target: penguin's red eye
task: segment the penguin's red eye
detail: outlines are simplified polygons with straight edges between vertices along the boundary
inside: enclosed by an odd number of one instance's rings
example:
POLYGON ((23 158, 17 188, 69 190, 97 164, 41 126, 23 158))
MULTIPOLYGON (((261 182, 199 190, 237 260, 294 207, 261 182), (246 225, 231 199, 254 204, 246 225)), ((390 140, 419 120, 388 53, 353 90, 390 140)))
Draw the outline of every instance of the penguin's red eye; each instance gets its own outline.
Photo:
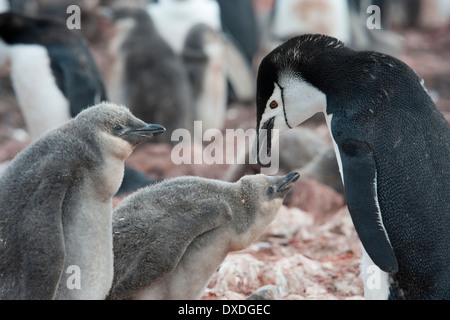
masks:
POLYGON ((272 101, 271 102, 269 106, 270 106, 270 108, 274 109, 278 107, 278 103, 274 100, 272 101))

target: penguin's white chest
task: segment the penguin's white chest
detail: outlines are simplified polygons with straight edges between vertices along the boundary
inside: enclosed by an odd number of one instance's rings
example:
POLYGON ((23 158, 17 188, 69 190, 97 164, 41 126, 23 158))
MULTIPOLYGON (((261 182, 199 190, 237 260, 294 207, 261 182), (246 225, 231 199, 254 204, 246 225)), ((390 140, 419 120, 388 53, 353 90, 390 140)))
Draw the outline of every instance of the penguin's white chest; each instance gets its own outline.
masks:
POLYGON ((332 140, 333 145, 340 173, 342 181, 344 182, 343 169, 342 162, 340 154, 339 149, 334 139, 331 128, 331 124, 333 116, 333 114, 328 114, 325 112, 324 114, 329 132, 332 138, 331 140, 332 140))
POLYGON ((37 45, 15 45, 10 48, 11 64, 11 76, 12 82, 28 131, 33 138, 37 138, 47 131, 53 129, 70 120, 70 116, 69 103, 58 87, 55 79, 51 71, 50 62, 46 49, 37 45))
POLYGON ((203 78, 203 87, 201 93, 196 102, 196 119, 201 119, 203 122, 203 131, 212 128, 221 129, 223 126, 226 110, 227 90, 227 86, 224 66, 225 62, 224 49, 222 44, 218 41, 206 45, 205 50, 208 56, 208 63, 203 78))
POLYGON ((112 227, 112 201, 104 202, 96 201, 92 195, 85 195, 86 202, 80 202, 76 212, 72 213, 76 215, 72 223, 64 226, 66 254, 66 261, 59 287, 57 295, 57 299, 104 299, 111 286, 113 277, 112 227), (76 270, 77 274, 72 270, 76 270))
POLYGON ((123 178, 124 162, 116 157, 106 157, 101 169, 86 180, 77 203, 72 206, 74 210, 69 214, 74 218, 70 222, 64 225, 64 229, 66 252, 66 264, 56 298, 63 299, 104 299, 111 288, 113 278, 112 219, 112 197, 117 191, 123 178), (79 272, 79 279, 75 279, 73 274, 66 272, 73 269, 79 272), (75 280, 79 280, 79 287, 72 285, 75 280))

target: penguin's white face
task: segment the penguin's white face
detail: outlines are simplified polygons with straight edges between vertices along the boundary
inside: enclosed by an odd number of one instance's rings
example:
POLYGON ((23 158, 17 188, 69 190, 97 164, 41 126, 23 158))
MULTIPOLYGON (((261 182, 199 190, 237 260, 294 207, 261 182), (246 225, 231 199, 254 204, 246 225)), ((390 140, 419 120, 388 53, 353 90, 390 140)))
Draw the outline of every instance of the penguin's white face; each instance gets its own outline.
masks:
POLYGON ((316 113, 326 111, 326 95, 322 92, 310 84, 300 78, 286 75, 280 78, 278 82, 274 82, 273 87, 273 92, 266 103, 265 110, 262 116, 259 129, 263 128, 264 123, 273 117, 275 117, 272 128, 280 130, 280 134, 300 124, 311 117, 316 113))
POLYGON ((264 126, 270 119, 274 118, 273 123, 273 127, 268 129, 278 129, 281 133, 291 128, 285 114, 285 110, 283 93, 283 89, 278 83, 274 82, 274 88, 272 94, 267 101, 264 112, 261 119, 260 125, 258 129, 261 130, 264 126))
MULTIPOLYGON (((259 141, 260 134, 262 129, 268 130, 267 135, 267 140, 272 140, 273 135, 269 132, 274 129, 279 130, 280 134, 300 124, 318 112, 326 112, 326 95, 322 92, 299 77, 292 75, 281 75, 278 80, 273 82, 273 92, 265 102, 265 106, 258 105, 258 108, 264 108, 261 118, 258 124, 258 146, 264 142, 264 132, 261 136, 261 141, 259 141)), ((269 154, 273 141, 267 141, 267 154, 269 154)), ((258 159, 260 159, 260 151, 258 151, 258 159)))

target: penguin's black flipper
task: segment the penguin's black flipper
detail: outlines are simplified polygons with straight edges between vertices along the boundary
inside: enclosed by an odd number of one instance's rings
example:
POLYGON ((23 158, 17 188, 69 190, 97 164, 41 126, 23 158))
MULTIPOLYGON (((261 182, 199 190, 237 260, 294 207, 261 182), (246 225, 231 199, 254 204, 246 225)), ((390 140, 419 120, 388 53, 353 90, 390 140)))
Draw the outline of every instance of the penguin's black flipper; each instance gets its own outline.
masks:
POLYGON ((363 142, 346 138, 339 146, 341 158, 345 189, 349 211, 354 225, 360 239, 367 253, 374 263, 382 270, 386 272, 393 273, 398 272, 398 263, 381 219, 381 212, 378 204, 377 193, 377 174, 375 161, 370 146, 363 142), (374 199, 368 203, 367 199, 374 199))
POLYGON ((52 70, 54 74, 59 88, 63 92, 70 104, 70 112, 73 118, 84 109, 99 103, 107 99, 105 90, 102 83, 95 80, 92 74, 86 71, 79 70, 80 66, 78 65, 71 65, 71 63, 62 59, 63 60, 52 60, 52 70))
POLYGON ((29 202, 26 209, 21 213, 25 220, 30 219, 29 224, 34 223, 33 230, 39 230, 39 232, 28 232, 21 234, 22 258, 22 280, 25 285, 25 294, 24 299, 54 299, 63 271, 65 259, 65 249, 64 234, 61 221, 63 217, 63 204, 66 193, 71 181, 71 175, 67 169, 63 168, 59 174, 48 177, 47 181, 42 181, 34 192, 29 197, 29 202), (45 235, 44 239, 41 235, 45 235))
MULTIPOLYGON (((50 174, 45 179, 39 180, 30 178, 29 172, 33 172, 34 167, 28 170, 16 166, 10 175, 20 176, 19 172, 23 174, 18 184, 12 186, 3 184, 3 196, 0 200, 0 221, 11 226, 17 226, 16 231, 9 235, 5 234, 1 235, 3 242, 10 245, 0 249, 0 299, 15 299, 31 300, 40 299, 47 300, 54 299, 64 267, 65 259, 65 248, 64 235, 61 221, 63 217, 62 211, 66 192, 71 182, 71 173, 61 161, 52 161, 52 167, 58 174, 50 174), (26 202, 13 211, 4 207, 14 203, 20 203, 20 192, 27 192, 26 202), (9 217, 3 214, 9 210, 9 217), (25 190, 24 181, 28 183, 25 190)), ((0 222, 0 231, 2 226, 0 222)))

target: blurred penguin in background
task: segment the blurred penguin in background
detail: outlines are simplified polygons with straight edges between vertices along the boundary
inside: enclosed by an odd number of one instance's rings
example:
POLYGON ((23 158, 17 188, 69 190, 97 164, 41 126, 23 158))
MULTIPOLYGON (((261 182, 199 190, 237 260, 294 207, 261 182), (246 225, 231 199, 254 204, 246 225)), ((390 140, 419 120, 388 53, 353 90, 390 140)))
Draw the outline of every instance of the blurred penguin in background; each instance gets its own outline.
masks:
POLYGON ((250 106, 254 101, 254 85, 256 77, 254 72, 254 59, 259 47, 261 40, 261 35, 259 31, 254 7, 253 0, 217 0, 220 7, 220 13, 222 28, 224 33, 226 48, 226 61, 229 93, 228 96, 229 102, 239 102, 250 106))
MULTIPOLYGON (((408 20, 414 20, 416 15, 419 2, 428 2, 421 0, 413 0, 409 1, 403 0, 392 1, 374 0, 277 0, 268 14, 258 16, 257 20, 262 30, 261 39, 260 54, 264 55, 291 37, 303 34, 316 33, 332 36, 349 45, 360 50, 374 50, 396 56, 401 48, 401 38, 393 32, 389 30, 391 23, 387 22, 401 16, 408 20), (371 9, 372 5, 379 7, 382 14, 380 14, 381 28, 367 28, 367 21, 375 12, 371 9), (401 3, 406 3, 405 8, 396 13, 394 9, 401 3)), ((441 0, 430 0, 435 3, 441 0)))
POLYGON ((222 29, 235 45, 237 47, 242 51, 245 58, 248 62, 251 65, 259 44, 259 37, 256 18, 252 0, 217 0, 220 8, 220 13, 222 29))
POLYGON ((35 138, 67 121, 88 106, 96 104, 107 99, 106 92, 101 75, 84 39, 77 34, 70 32, 66 25, 56 20, 44 18, 36 18, 13 12, 7 12, 0 15, 0 39, 3 43, 4 54, 11 63, 11 80, 28 130, 32 137, 35 138))
POLYGON ((220 19, 220 8, 216 0, 160 0, 157 2, 148 4, 147 11, 152 18, 156 27, 162 38, 166 40, 175 52, 179 54, 182 52, 187 33, 195 25, 199 23, 205 24, 217 31, 222 31, 220 19))
POLYGON ((101 41, 101 30, 102 18, 100 12, 100 0, 78 0, 76 1, 68 0, 2 0, 9 3, 8 10, 34 17, 46 17, 66 23, 68 19, 74 12, 70 6, 75 5, 80 9, 77 13, 80 17, 81 25, 81 29, 70 29, 74 33, 79 33, 90 43, 101 41))
POLYGON ((29 0, 0 0, 0 13, 2 13, 8 11, 12 11, 20 13, 29 14, 36 14, 38 9, 38 2, 34 0, 33 1, 29 0))
POLYGON ((2 13, 8 11, 10 9, 9 2, 6 0, 0 0, 0 13, 2 13))
MULTIPOLYGON (((351 37, 350 41, 347 43, 356 49, 363 50, 372 50, 395 56, 399 56, 402 41, 400 36, 391 31, 386 25, 385 21, 389 20, 388 16, 390 15, 387 2, 382 0, 348 0, 349 18, 351 37), (380 17, 379 21, 374 21, 375 17, 380 17), (371 26, 370 28, 367 26, 368 22, 371 26)), ((412 0, 407 2, 410 8, 402 13, 411 16, 416 14, 417 7, 415 5, 421 0, 412 0)))
POLYGON ((286 40, 291 37, 296 35, 308 33, 318 33, 332 36, 339 39, 344 42, 350 41, 350 31, 347 0, 276 0, 272 25, 272 33, 275 38, 282 41, 286 40))
MULTIPOLYGON (((0 62, 10 63, 12 84, 28 131, 34 140, 44 133, 61 125, 74 117, 84 109, 99 103, 108 99, 102 76, 84 38, 78 33, 68 29, 65 23, 60 21, 41 17, 33 17, 13 12, 6 12, 0 15, 0 62)), ((118 192, 119 194, 131 191, 154 182, 141 173, 127 166, 125 170, 124 180, 118 192)))
POLYGON ((191 90, 186 70, 181 59, 159 34, 147 12, 139 7, 127 7, 115 8, 112 15, 116 29, 116 33, 111 43, 110 52, 113 60, 111 78, 108 86, 113 100, 128 106, 135 115, 145 121, 159 122, 166 127, 167 133, 156 138, 154 142, 161 142, 172 143, 171 138, 172 132, 179 128, 187 129, 192 132, 194 118, 193 113, 191 90))
POLYGON ((194 120, 202 121, 202 129, 205 130, 212 128, 222 129, 225 121, 227 105, 227 84, 224 65, 225 64, 224 45, 221 37, 216 31, 206 24, 198 24, 193 26, 187 35, 182 55, 184 64, 188 74, 192 91, 194 102, 194 120))
MULTIPOLYGON (((209 99, 209 103, 213 105, 213 109, 221 109, 225 98, 225 105, 231 100, 246 103, 254 101, 254 86, 255 76, 250 61, 253 48, 245 49, 247 40, 252 36, 242 38, 238 30, 246 33, 247 25, 241 23, 249 13, 249 20, 252 20, 251 10, 249 11, 248 2, 246 12, 240 12, 241 5, 233 7, 231 2, 227 6, 232 8, 223 12, 217 0, 161 0, 147 5, 147 11, 152 18, 162 38, 172 47, 176 54, 182 55, 187 68, 190 73, 190 79, 201 79, 209 77, 208 83, 203 82, 204 86, 200 86, 198 81, 193 83, 196 105, 202 104, 198 99, 205 101, 205 96, 215 96, 215 99, 209 99), (223 28, 224 22, 235 25, 232 31, 223 28), (229 83, 224 92, 222 88, 225 81, 229 83), (235 19, 238 11, 240 19, 235 19), (194 76, 192 72, 202 72, 194 76), (194 37, 201 37, 195 41, 194 37), (204 67, 198 68, 201 63, 204 67), (213 93, 210 92, 214 86, 213 93)), ((207 114, 200 113, 208 118, 207 114)), ((256 39, 251 39, 252 44, 256 39)), ((196 120, 204 120, 200 118, 196 120)))

